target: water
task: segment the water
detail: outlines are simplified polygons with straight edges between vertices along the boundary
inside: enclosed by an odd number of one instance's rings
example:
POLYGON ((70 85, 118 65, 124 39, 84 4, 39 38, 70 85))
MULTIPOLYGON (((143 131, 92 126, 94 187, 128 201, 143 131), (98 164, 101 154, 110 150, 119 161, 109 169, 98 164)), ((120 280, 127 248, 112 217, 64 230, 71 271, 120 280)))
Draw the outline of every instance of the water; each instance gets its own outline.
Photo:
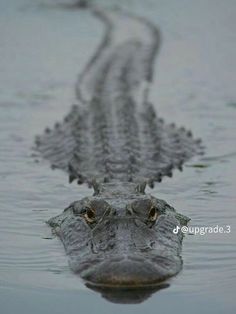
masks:
MULTIPOLYGON (((154 196, 165 199, 179 211, 191 218, 191 224, 198 226, 231 226, 231 234, 186 235, 183 247, 184 270, 171 282, 170 287, 155 294, 140 305, 115 305, 104 300, 100 295, 85 288, 79 278, 69 271, 64 250, 58 239, 52 237, 50 230, 44 222, 52 216, 57 214, 71 202, 92 192, 84 186, 69 185, 63 172, 51 170, 47 161, 35 162, 31 155, 34 136, 41 133, 45 126, 51 126, 65 115, 74 101, 74 88, 77 77, 101 40, 103 26, 86 12, 55 10, 26 0, 10 1, 0 0, 0 156, 0 295, 1 313, 66 313, 82 312, 117 313, 122 310, 131 313, 173 312, 180 313, 234 313, 236 308, 235 296, 236 282, 235 248, 236 232, 235 190, 236 148, 235 128, 236 108, 235 75, 236 71, 236 47, 235 22, 236 4, 235 0, 181 1, 176 0, 162 1, 120 1, 121 5, 142 16, 146 16, 160 26, 163 36, 163 45, 156 64, 156 76, 150 97, 160 116, 171 122, 190 128, 197 137, 201 137, 206 148, 204 156, 195 158, 186 164, 182 173, 175 171, 173 178, 167 178, 151 192, 154 196)), ((102 0, 106 4, 112 1, 102 0)))

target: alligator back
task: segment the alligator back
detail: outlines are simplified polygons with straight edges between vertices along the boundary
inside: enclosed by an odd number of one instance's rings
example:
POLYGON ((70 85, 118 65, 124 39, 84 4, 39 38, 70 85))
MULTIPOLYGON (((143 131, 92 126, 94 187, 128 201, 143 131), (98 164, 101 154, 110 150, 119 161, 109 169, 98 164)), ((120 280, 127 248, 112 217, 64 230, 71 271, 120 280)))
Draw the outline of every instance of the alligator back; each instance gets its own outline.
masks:
POLYGON ((73 106, 71 110, 62 123, 58 124, 51 130, 47 128, 44 134, 38 137, 36 143, 38 151, 51 162, 52 166, 67 171, 71 182, 77 178, 78 183, 89 182, 94 179, 105 182, 113 180, 124 182, 131 181, 147 181, 151 187, 155 181, 160 181, 164 175, 172 176, 172 168, 181 168, 183 163, 199 151, 199 142, 193 139, 191 132, 181 128, 176 128, 174 124, 167 125, 157 116, 152 105, 147 99, 149 86, 152 81, 154 60, 160 44, 160 35, 155 26, 145 20, 117 11, 105 11, 93 8, 93 13, 104 22, 106 29, 103 41, 79 78, 76 90, 79 104, 73 106))

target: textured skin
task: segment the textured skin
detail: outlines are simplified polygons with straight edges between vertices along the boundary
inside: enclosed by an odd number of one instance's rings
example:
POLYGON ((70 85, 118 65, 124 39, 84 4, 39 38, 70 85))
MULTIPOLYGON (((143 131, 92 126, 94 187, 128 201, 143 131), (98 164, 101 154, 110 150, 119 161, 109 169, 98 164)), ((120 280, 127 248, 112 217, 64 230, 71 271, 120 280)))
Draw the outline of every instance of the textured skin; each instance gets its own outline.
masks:
POLYGON ((73 107, 62 123, 57 123, 52 131, 47 128, 44 134, 37 139, 37 148, 46 159, 50 160, 53 167, 63 169, 69 173, 70 181, 77 179, 79 183, 88 182, 95 178, 100 182, 107 182, 113 180, 125 182, 130 181, 147 181, 152 187, 155 181, 160 182, 163 176, 172 176, 172 168, 181 168, 183 163, 197 152, 199 148, 198 141, 194 140, 190 131, 170 125, 166 125, 156 114, 152 105, 147 99, 148 89, 153 77, 153 64, 160 42, 160 36, 158 30, 151 24, 145 21, 120 12, 109 11, 105 12, 97 9, 93 11, 106 25, 106 33, 102 42, 96 53, 80 76, 77 85, 78 104, 73 107), (123 35, 127 26, 130 33, 123 35))
MULTIPOLYGON (((183 162, 199 152, 199 141, 193 139, 191 132, 165 123, 157 116, 152 105, 147 99, 149 87, 153 77, 153 63, 160 44, 160 35, 155 26, 145 20, 117 11, 104 11, 93 7, 92 12, 103 21, 106 28, 104 39, 95 54, 79 77, 76 91, 79 104, 74 105, 62 123, 57 123, 52 130, 46 129, 44 134, 38 137, 36 141, 37 150, 49 161, 53 167, 65 170, 69 175, 70 182, 77 178, 78 183, 88 182, 94 187, 94 195, 72 203, 63 213, 50 219, 48 223, 63 242, 72 270, 97 289, 109 287, 106 297, 114 302, 130 302, 141 302, 142 296, 137 300, 131 300, 129 295, 121 293, 116 297, 112 294, 110 288, 132 288, 148 287, 153 290, 162 281, 178 273, 182 266, 181 252, 182 234, 173 234, 173 228, 187 224, 188 218, 179 214, 164 201, 145 194, 146 183, 153 187, 155 181, 160 182, 163 176, 171 176, 174 168, 181 169, 183 162)), ((147 289, 142 297, 148 297, 147 289)))
POLYGON ((181 227, 187 223, 188 218, 179 214, 169 205, 164 201, 144 193, 132 183, 107 183, 100 186, 93 197, 86 197, 69 205, 61 215, 51 218, 48 222, 63 243, 68 256, 71 269, 78 274, 91 285, 106 287, 151 287, 178 273, 182 266, 181 251, 182 233, 174 234, 173 229, 177 226, 181 227), (92 209, 95 218, 89 222, 86 217, 92 209), (155 208, 155 219, 150 213, 155 208))

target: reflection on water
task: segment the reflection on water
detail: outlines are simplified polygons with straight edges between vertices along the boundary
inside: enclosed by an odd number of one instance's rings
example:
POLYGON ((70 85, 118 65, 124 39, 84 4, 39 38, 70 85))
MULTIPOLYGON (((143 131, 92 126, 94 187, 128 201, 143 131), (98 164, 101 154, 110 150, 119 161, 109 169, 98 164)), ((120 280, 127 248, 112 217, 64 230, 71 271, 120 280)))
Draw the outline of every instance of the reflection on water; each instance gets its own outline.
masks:
POLYGON ((140 289, 138 288, 134 289, 130 289, 108 288, 97 287, 87 284, 85 285, 89 288, 100 293, 101 293, 102 297, 110 302, 119 304, 136 304, 141 303, 147 300, 153 294, 161 290, 169 287, 169 283, 163 283, 152 287, 140 289))
MULTIPOLYGON (((1 203, 0 216, 0 296, 2 313, 13 313, 19 308, 26 314, 25 300, 29 301, 28 312, 35 311, 47 313, 52 305, 57 309, 57 313, 64 313, 66 309, 63 304, 70 301, 68 312, 74 312, 79 307, 83 313, 101 309, 107 313, 120 311, 120 306, 110 304, 86 288, 69 269, 63 247, 57 238, 52 237, 50 230, 44 222, 58 213, 71 202, 92 192, 84 186, 69 185, 65 174, 59 171, 52 171, 47 162, 38 158, 37 164, 31 156, 34 135, 41 133, 45 126, 51 126, 63 117, 74 101, 74 86, 78 74, 99 43, 102 33, 102 26, 86 12, 41 9, 24 0, 7 2, 0 0, 0 36, 1 40, 0 55, 0 197, 1 203)), ((235 137, 236 97, 234 80, 236 65, 235 17, 236 4, 234 0, 184 1, 175 0, 163 1, 148 0, 150 7, 137 0, 129 2, 128 6, 139 15, 145 15, 161 27, 163 35, 163 45, 157 60, 155 82, 152 87, 151 98, 160 116, 168 122, 175 122, 192 130, 195 136, 203 138, 206 154, 189 161, 182 172, 175 172, 173 178, 167 178, 151 192, 154 196, 165 199, 179 211, 191 218, 191 224, 199 226, 231 225, 231 234, 186 235, 183 248, 184 268, 180 275, 173 279, 169 288, 160 290, 142 304, 125 307, 126 311, 138 313, 159 311, 188 313, 190 308, 192 313, 223 313, 233 313, 236 306, 234 298, 236 273, 235 226, 236 222, 235 199, 236 141, 235 137)), ((122 1, 122 6, 126 7, 128 2, 122 1)))

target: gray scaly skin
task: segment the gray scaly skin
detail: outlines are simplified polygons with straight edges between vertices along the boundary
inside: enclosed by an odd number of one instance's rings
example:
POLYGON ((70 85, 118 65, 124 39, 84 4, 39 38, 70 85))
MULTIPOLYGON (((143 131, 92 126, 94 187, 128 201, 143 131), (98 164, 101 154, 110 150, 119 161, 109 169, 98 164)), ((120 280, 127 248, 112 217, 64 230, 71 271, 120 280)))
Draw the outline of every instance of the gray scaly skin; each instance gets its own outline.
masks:
POLYGON ((89 8, 97 18, 103 21, 106 30, 103 41, 79 78, 76 90, 78 100, 62 123, 57 123, 52 130, 47 128, 44 134, 37 137, 36 143, 37 149, 44 158, 48 159, 53 167, 65 170, 69 175, 70 182, 76 179, 79 184, 86 182, 95 189, 94 195, 74 202, 59 215, 50 219, 48 223, 63 242, 71 269, 94 287, 133 288, 154 286, 178 273, 182 266, 181 252, 182 234, 173 234, 173 228, 187 224, 188 218, 177 213, 174 208, 163 201, 145 193, 146 184, 153 187, 155 182, 160 182, 163 176, 171 176, 174 168, 181 169, 184 162, 200 151, 199 141, 193 139, 191 132, 165 123, 157 115, 152 105, 148 100, 148 92, 153 76, 153 63, 160 44, 160 35, 158 29, 148 21, 117 10, 104 10, 94 7, 89 8))

